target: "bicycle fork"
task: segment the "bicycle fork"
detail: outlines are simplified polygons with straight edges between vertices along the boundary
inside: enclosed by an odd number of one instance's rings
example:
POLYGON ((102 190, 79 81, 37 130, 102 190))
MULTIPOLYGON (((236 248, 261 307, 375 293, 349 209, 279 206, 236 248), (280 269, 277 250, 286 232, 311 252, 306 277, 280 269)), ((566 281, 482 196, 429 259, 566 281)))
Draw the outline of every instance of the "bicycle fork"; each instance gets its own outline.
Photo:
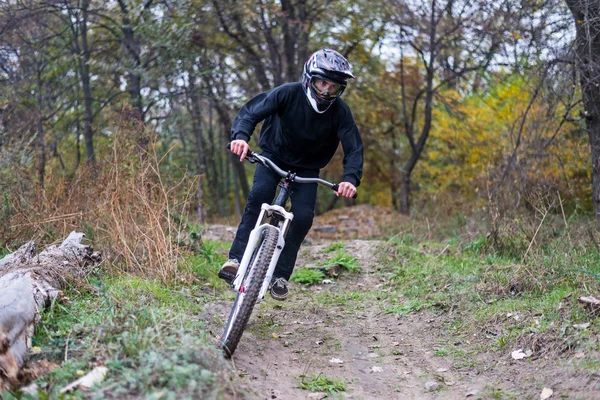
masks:
MULTIPOLYGON (((270 261, 266 276, 263 282, 259 293, 258 300, 263 299, 268 289, 277 263, 285 244, 285 236, 293 218, 293 214, 286 211, 283 207, 276 205, 271 205, 264 203, 261 207, 261 211, 257 220, 256 226, 250 233, 247 246, 243 256, 235 279, 232 284, 235 290, 240 293, 245 293, 247 288, 243 286, 244 278, 249 267, 255 267, 249 265, 262 242, 261 240, 263 233, 267 226, 275 226, 278 232, 278 239, 274 254, 270 261), (281 221, 277 226, 265 223, 265 219, 276 214, 282 217, 281 221)), ((252 260, 256 263, 258 256, 252 260)))

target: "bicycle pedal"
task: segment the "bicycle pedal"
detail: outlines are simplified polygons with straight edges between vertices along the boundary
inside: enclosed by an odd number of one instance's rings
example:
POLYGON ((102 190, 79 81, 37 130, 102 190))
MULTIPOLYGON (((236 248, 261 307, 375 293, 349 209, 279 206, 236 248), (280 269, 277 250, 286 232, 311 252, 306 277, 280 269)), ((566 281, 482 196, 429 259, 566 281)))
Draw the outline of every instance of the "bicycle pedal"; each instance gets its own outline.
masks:
POLYGON ((227 271, 220 270, 218 273, 218 277, 221 279, 225 280, 229 285, 232 285, 236 277, 236 273, 231 272, 227 271))

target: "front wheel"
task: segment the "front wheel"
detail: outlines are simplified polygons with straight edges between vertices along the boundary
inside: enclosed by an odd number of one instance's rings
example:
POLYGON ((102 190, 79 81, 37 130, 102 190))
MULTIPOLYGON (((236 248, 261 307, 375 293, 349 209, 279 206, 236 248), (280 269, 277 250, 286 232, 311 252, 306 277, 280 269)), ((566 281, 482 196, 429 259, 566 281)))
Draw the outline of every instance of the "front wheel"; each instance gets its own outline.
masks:
POLYGON ((277 228, 267 225, 264 229, 264 236, 259 248, 254 259, 250 263, 250 271, 242 283, 239 290, 228 320, 222 335, 219 341, 219 347, 223 349, 226 357, 230 358, 234 352, 237 346, 249 319, 259 294, 269 266, 273 257, 278 240, 279 232, 277 228))

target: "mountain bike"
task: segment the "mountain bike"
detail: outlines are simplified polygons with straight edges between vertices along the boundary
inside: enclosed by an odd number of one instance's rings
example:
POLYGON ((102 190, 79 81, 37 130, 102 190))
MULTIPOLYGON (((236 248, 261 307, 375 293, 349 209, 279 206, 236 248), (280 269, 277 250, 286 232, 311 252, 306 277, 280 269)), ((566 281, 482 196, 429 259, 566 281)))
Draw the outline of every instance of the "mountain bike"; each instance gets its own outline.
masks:
POLYGON ((271 205, 263 203, 255 227, 250 233, 248 243, 236 275, 227 277, 232 281, 232 287, 238 292, 223 332, 217 345, 223 350, 226 357, 230 358, 236 349, 256 302, 262 300, 267 292, 278 260, 285 244, 285 238, 293 218, 293 214, 285 209, 291 194, 291 183, 316 183, 329 187, 334 191, 338 191, 338 185, 319 178, 308 178, 298 176, 294 173, 284 171, 269 159, 249 150, 246 159, 251 163, 259 163, 279 174, 282 178, 279 184, 280 189, 275 201, 271 205))

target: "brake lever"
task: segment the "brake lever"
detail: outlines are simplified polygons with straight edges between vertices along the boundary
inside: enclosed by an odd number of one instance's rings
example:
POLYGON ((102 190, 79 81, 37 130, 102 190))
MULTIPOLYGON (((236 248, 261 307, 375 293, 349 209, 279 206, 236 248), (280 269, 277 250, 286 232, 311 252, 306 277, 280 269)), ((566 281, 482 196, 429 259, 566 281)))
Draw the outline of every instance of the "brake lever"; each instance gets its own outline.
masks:
POLYGON ((251 155, 247 155, 245 158, 247 161, 253 164, 255 163, 259 163, 261 161, 253 154, 251 155))
MULTIPOLYGON (((250 150, 249 150, 245 158, 247 161, 253 164, 255 163, 259 163, 264 164, 257 156, 256 158, 256 153, 250 150)), ((230 150, 231 150, 231 143, 230 141, 227 145, 227 149, 230 150)))
POLYGON ((249 162, 253 164, 256 163, 258 163, 262 165, 265 165, 265 162, 261 160, 257 153, 254 152, 250 150, 246 156, 245 159, 249 162))

